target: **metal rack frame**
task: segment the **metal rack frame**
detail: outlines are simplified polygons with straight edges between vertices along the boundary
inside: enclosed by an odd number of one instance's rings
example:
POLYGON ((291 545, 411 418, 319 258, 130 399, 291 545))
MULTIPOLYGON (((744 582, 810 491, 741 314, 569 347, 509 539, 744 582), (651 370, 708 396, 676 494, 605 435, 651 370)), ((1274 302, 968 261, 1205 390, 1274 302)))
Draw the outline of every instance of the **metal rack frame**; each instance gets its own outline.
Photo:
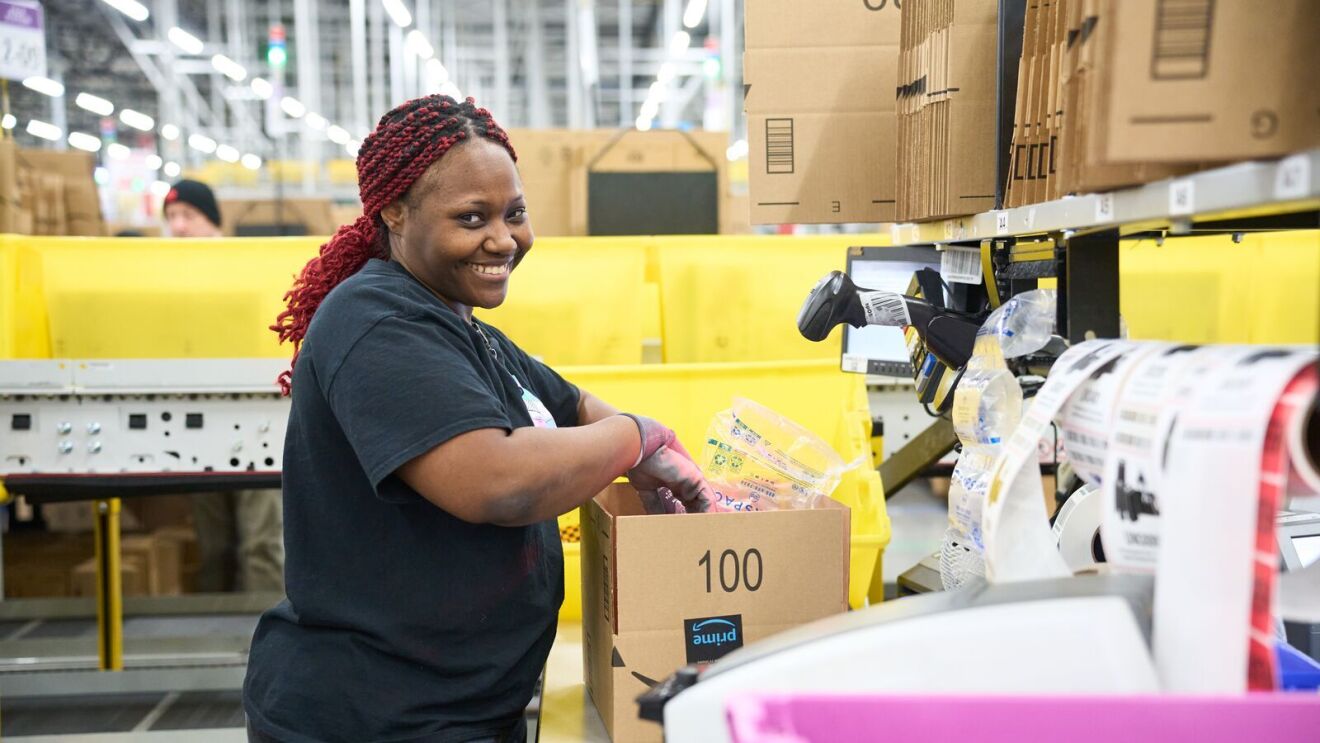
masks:
MULTIPOLYGON (((1122 238, 1151 234, 1175 237, 1196 234, 1320 228, 1320 151, 1319 147, 1274 161, 1248 161, 1106 193, 1077 195, 1031 205, 924 223, 891 225, 891 239, 894 246, 977 247, 992 257, 991 265, 1000 270, 1024 256, 1013 257, 1015 246, 1044 243, 1044 249, 1034 247, 1025 258, 1041 264, 1042 274, 1058 277, 1059 333, 1073 343, 1092 338, 1119 336, 1119 243, 1122 238)), ((887 496, 896 491, 894 485, 908 482, 949 451, 956 442, 947 421, 936 421, 927 431, 893 454, 881 467, 887 496)), ((997 282, 1005 299, 1025 287, 1014 280, 987 275, 987 282, 997 282)))

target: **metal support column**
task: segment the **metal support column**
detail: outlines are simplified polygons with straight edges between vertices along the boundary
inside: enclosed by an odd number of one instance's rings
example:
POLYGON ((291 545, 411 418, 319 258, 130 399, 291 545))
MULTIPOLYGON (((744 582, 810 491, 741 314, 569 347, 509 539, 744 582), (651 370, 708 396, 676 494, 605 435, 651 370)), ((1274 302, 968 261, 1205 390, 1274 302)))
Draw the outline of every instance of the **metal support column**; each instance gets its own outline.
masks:
POLYGON ((353 122, 353 137, 363 137, 371 129, 375 121, 392 106, 393 101, 386 98, 390 83, 390 69, 387 65, 386 54, 387 32, 386 25, 394 26, 387 20, 381 2, 369 2, 368 11, 370 26, 370 63, 371 77, 369 101, 369 109, 364 118, 353 122))
POLYGON ((494 95, 491 107, 498 121, 510 118, 510 94, 511 80, 510 47, 508 21, 508 0, 492 0, 492 16, 494 57, 494 95))
POLYGON ((718 10, 717 15, 719 26, 719 47, 721 76, 719 82, 723 92, 724 123, 730 135, 730 144, 738 139, 740 135, 738 123, 742 119, 738 114, 742 106, 741 85, 741 57, 737 50, 738 39, 742 38, 740 20, 735 5, 735 0, 720 0, 712 11, 718 10))
POLYGON ((579 9, 577 0, 564 0, 565 11, 566 55, 566 91, 568 128, 580 129, 585 127, 583 112, 584 89, 580 59, 579 9))
MULTIPOLYGON (((683 7, 681 0, 664 0, 662 20, 660 24, 660 38, 658 47, 661 51, 662 58, 672 63, 676 71, 683 69, 679 57, 670 54, 669 49, 670 41, 682 27, 681 18, 683 7)), ((682 108, 676 101, 675 89, 684 83, 682 79, 677 73, 673 80, 668 84, 669 90, 660 107, 658 119, 662 127, 673 127, 681 116, 682 108)))
POLYGON ((1059 272, 1058 289, 1058 325, 1062 334, 1073 344, 1092 338, 1117 338, 1120 332, 1119 315, 1119 233, 1117 228, 1065 238, 1066 248, 1063 271, 1059 272))
POLYGON ((98 650, 100 670, 123 671, 123 637, 122 588, 120 554, 120 512, 121 504, 118 497, 93 501, 95 530, 94 537, 97 583, 98 650))
POLYGON ((547 128, 553 125, 550 108, 544 51, 543 30, 540 9, 540 0, 528 0, 526 27, 528 37, 525 58, 527 62, 524 66, 526 71, 527 93, 529 104, 528 125, 533 128, 547 128))
POLYGON ((404 75, 403 30, 391 21, 389 25, 388 34, 390 85, 390 101, 384 109, 380 110, 378 114, 384 114, 386 110, 403 102, 407 98, 404 83, 404 75))
MULTIPOLYGON (((319 38, 316 8, 313 0, 294 0, 294 36, 297 53, 297 74, 299 98, 309 112, 321 112, 321 94, 319 38)), ((318 178, 320 161, 315 133, 310 129, 304 116, 299 122, 298 131, 301 143, 302 174, 302 192, 307 195, 315 194, 318 178)))
POLYGON ((619 127, 624 128, 632 128, 635 120, 633 58, 633 33, 632 0, 618 0, 618 57, 619 81, 619 127))
POLYGON ((352 75, 352 103, 349 115, 344 118, 350 123, 349 128, 355 131, 366 127, 368 118, 368 98, 367 25, 366 0, 350 0, 350 40, 352 75))
MULTIPOLYGON (((225 105, 224 88, 226 80, 213 66, 209 74, 210 82, 210 107, 217 120, 212 122, 214 136, 229 138, 228 123, 225 116, 225 105)), ((211 49, 223 48, 223 34, 221 9, 219 0, 206 0, 206 27, 203 36, 211 49)))

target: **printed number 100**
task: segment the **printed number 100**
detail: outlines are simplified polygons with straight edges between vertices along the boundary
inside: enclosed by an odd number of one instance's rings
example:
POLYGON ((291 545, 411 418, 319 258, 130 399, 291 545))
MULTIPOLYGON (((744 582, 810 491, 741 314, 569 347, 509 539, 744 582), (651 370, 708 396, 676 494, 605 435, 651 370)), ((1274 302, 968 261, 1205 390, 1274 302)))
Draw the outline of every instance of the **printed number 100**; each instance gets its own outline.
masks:
MULTIPOLYGON (((748 592, 755 592, 761 587, 763 576, 763 565, 761 553, 757 549, 753 548, 744 552, 740 557, 736 551, 727 548, 720 554, 718 563, 719 583, 724 592, 729 593, 735 592, 741 584, 748 592)), ((705 568, 706 593, 713 593, 713 576, 712 553, 708 550, 697 564, 705 568)))

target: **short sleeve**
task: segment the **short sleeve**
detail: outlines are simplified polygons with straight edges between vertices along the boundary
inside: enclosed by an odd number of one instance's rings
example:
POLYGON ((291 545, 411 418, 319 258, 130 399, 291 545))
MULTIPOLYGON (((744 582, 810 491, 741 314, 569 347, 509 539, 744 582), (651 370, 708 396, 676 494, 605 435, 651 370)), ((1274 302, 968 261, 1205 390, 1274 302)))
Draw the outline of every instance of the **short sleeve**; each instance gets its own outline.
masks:
MULTIPOLYGON (((353 342, 325 383, 325 395, 331 409, 378 495, 381 483, 402 465, 459 434, 482 428, 513 429, 501 403, 477 370, 479 362, 468 342, 453 328, 420 319, 386 316, 353 342)), ((325 368, 319 358, 316 366, 325 368)))
POLYGON ((547 365, 529 356, 505 336, 500 333, 501 345, 509 351, 526 377, 531 390, 546 406, 551 413, 559 427, 571 427, 579 425, 578 412, 580 393, 578 388, 564 379, 547 365))

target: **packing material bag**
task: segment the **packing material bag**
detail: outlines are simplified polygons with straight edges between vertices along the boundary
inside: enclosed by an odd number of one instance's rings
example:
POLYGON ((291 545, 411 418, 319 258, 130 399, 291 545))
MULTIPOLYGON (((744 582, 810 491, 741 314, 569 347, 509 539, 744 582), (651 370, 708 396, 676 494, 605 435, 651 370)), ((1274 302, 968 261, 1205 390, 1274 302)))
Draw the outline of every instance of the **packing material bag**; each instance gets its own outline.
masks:
POLYGON ((709 427, 703 453, 703 469, 716 497, 714 510, 733 511, 766 511, 784 509, 806 509, 815 507, 836 488, 845 472, 859 463, 847 463, 821 438, 793 421, 751 400, 735 397, 732 408, 716 413, 709 427))

